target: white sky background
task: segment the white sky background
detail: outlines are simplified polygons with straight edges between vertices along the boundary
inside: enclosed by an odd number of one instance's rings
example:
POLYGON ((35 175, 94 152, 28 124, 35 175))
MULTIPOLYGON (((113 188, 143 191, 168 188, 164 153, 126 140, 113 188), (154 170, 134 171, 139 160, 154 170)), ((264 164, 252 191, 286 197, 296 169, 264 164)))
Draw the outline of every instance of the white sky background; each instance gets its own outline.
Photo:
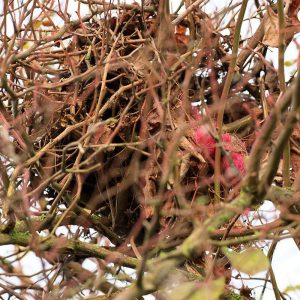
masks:
MULTIPOLYGON (((282 291, 289 286, 293 286, 300 285, 300 254, 299 250, 292 239, 287 239, 278 242, 273 258, 272 265, 279 288, 282 291)), ((29 254, 22 261, 23 268, 27 274, 32 274, 41 269, 41 261, 33 254, 29 254)), ((209 4, 205 6, 204 12, 210 13, 220 9, 222 7, 226 7, 230 1, 228 0, 208 0, 209 4)), ((296 45, 292 42, 287 49, 285 55, 285 59, 288 61, 296 61, 298 54, 296 45)), ((262 208, 269 218, 275 215, 274 207, 270 202, 266 201, 262 208)), ((273 61, 275 67, 278 67, 277 58, 278 53, 277 49, 271 48, 268 54, 267 59, 273 61)), ((77 4, 74 0, 70 0, 69 9, 69 13, 76 18, 77 4)), ((243 283, 250 287, 258 287, 263 285, 265 281, 258 281, 248 280, 243 283)), ((5 256, 11 253, 13 247, 9 246, 1 246, 0 249, 1 256, 5 256)), ((274 294, 270 287, 266 291, 262 300, 271 300, 275 299, 274 294)), ((252 34, 249 31, 249 22, 245 22, 242 31, 242 37, 248 37, 252 34)), ((292 300, 300 300, 300 290, 289 293, 292 300)), ((288 80, 291 73, 295 71, 296 66, 286 67, 286 80, 288 80)), ((255 9, 254 0, 248 0, 248 14, 255 9)), ((173 0, 171 5, 173 10, 177 8, 181 0, 173 0)), ((89 12, 87 7, 83 5, 81 7, 81 16, 89 12)), ((261 287, 256 289, 254 295, 255 299, 259 299, 261 287)), ((251 24, 253 33, 258 24, 259 23, 252 22, 251 24)), ((257 274, 257 277, 264 278, 264 274, 257 274)), ((4 0, 0 0, 1 8, 2 9, 4 0)), ((85 267, 89 268, 88 262, 85 267)), ((153 297, 147 297, 147 299, 151 299, 153 297)), ((237 284, 234 280, 232 283, 237 284)), ((128 0, 125 2, 133 2, 128 0)), ((265 247, 265 252, 268 250, 265 247)), ((94 266, 90 265, 91 269, 94 266)), ((62 3, 65 1, 59 1, 62 3)), ((236 0, 233 1, 235 4, 236 0)))

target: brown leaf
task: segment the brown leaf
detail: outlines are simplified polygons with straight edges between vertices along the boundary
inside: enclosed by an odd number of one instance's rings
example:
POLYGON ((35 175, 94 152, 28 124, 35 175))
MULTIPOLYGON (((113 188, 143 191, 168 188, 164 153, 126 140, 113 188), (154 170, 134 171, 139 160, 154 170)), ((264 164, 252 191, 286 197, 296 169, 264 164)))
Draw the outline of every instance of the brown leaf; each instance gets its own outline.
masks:
POLYGON ((292 19, 296 18, 298 21, 297 14, 299 10, 300 2, 300 0, 291 0, 286 2, 290 2, 288 8, 288 16, 292 18, 292 19))
POLYGON ((177 45, 180 51, 181 50, 186 51, 186 50, 189 45, 189 36, 185 34, 187 29, 185 26, 179 25, 175 27, 175 38, 177 45))
POLYGON ((51 18, 45 18, 44 20, 43 18, 42 25, 48 27, 55 25, 54 24, 51 18))
MULTIPOLYGON (((264 24, 264 36, 262 42, 264 44, 271 47, 275 47, 278 48, 279 46, 279 27, 278 14, 277 14, 272 10, 270 6, 267 6, 267 10, 266 17, 264 24)), ((285 32, 285 38, 288 44, 293 37, 295 33, 299 31, 296 26, 290 26, 293 25, 297 25, 298 22, 294 23, 293 24, 292 19, 287 16, 285 18, 286 27, 285 32)))
POLYGON ((188 171, 190 167, 190 159, 191 155, 192 154, 188 153, 184 155, 183 154, 180 164, 180 169, 179 173, 180 179, 181 180, 184 178, 188 171))
POLYGON ((262 41, 265 45, 273 47, 278 47, 279 45, 279 31, 278 16, 268 5, 267 10, 267 17, 264 24, 264 34, 263 41, 262 41))
POLYGON ((142 183, 141 193, 142 191, 141 203, 141 207, 144 212, 145 218, 148 219, 152 217, 154 213, 154 209, 152 205, 151 206, 151 202, 153 198, 156 194, 157 192, 156 183, 155 183, 158 176, 158 172, 159 172, 158 168, 154 160, 149 160, 147 165, 145 167, 140 177, 142 183))
POLYGON ((106 144, 110 139, 113 129, 107 125, 103 125, 105 126, 100 126, 95 132, 92 137, 92 140, 94 144, 98 144, 99 142, 99 140, 102 144, 106 144))
POLYGON ((291 164, 293 173, 296 174, 298 171, 299 173, 300 167, 300 155, 297 153, 292 152, 291 155, 291 164))
POLYGON ((21 161, 19 155, 16 153, 14 144, 9 135, 9 131, 7 128, 3 127, 1 127, 0 130, 0 150, 1 154, 6 156, 16 163, 20 163, 21 161))
POLYGON ((156 109, 152 109, 148 114, 146 118, 147 122, 147 125, 149 132, 156 132, 161 127, 162 121, 161 117, 157 111, 156 109))
POLYGON ((200 162, 205 163, 206 163, 206 161, 202 155, 198 152, 194 144, 191 143, 186 137, 182 137, 179 144, 181 149, 187 151, 185 152, 189 153, 200 161, 200 162))

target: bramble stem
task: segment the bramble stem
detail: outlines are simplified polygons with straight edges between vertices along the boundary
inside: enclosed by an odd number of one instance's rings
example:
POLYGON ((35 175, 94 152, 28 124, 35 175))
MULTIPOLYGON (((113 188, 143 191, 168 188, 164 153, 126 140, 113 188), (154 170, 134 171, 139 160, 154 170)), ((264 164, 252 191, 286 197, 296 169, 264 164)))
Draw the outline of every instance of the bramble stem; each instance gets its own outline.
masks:
MULTIPOLYGON (((220 101, 220 106, 218 111, 217 120, 218 133, 221 138, 222 133, 223 119, 225 107, 225 102, 227 99, 236 70, 238 53, 240 38, 240 34, 243 21, 248 1, 247 0, 243 0, 241 6, 234 34, 233 46, 232 55, 232 59, 230 63, 228 72, 226 78, 220 101)), ((221 166, 221 148, 217 147, 215 155, 214 185, 215 195, 215 199, 217 202, 220 201, 221 187, 220 189, 221 166)))
MULTIPOLYGON (((279 77, 280 89, 283 94, 286 90, 285 77, 284 63, 285 41, 285 26, 284 7, 283 2, 282 0, 278 0, 277 4, 278 10, 279 33, 279 45, 278 60, 279 70, 278 68, 279 77)), ((288 141, 283 153, 283 184, 286 188, 290 186, 290 145, 289 141, 288 141)))

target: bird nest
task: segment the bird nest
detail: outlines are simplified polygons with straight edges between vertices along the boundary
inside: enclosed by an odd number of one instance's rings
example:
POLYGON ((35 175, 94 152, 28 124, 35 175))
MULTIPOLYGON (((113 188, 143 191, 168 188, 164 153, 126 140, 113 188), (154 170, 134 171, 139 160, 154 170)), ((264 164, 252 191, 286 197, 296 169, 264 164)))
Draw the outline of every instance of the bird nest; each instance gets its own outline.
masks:
MULTIPOLYGON (((235 92, 225 108, 225 129, 234 133, 227 136, 227 145, 217 133, 214 120, 219 104, 216 97, 223 88, 223 79, 228 70, 231 47, 231 36, 221 36, 215 29, 213 21, 198 8, 193 15, 193 20, 165 13, 156 7, 134 5, 112 5, 76 21, 72 21, 48 38, 49 42, 32 49, 26 58, 16 60, 10 68, 11 74, 23 82, 23 88, 16 91, 20 100, 17 111, 10 110, 15 116, 14 126, 23 132, 23 137, 14 136, 18 142, 16 152, 29 172, 27 196, 43 212, 53 217, 60 213, 75 214, 82 217, 81 224, 93 222, 92 216, 98 216, 103 226, 99 229, 117 243, 125 239, 130 232, 137 237, 141 236, 143 220, 156 218, 155 230, 161 230, 177 220, 201 220, 208 212, 202 209, 188 210, 203 201, 208 206, 213 194, 214 156, 207 152, 207 148, 220 146, 224 150, 222 156, 227 156, 232 152, 246 154, 254 127, 251 120, 239 124, 240 119, 247 118, 249 108, 257 118, 261 112, 252 97, 258 93, 256 86, 238 80, 235 92), (243 143, 238 136, 249 138, 243 143), (113 235, 110 230, 117 234, 118 238, 113 235)), ((234 186, 223 178, 222 196, 234 186)), ((227 167, 235 164, 234 156, 227 160, 227 167)))

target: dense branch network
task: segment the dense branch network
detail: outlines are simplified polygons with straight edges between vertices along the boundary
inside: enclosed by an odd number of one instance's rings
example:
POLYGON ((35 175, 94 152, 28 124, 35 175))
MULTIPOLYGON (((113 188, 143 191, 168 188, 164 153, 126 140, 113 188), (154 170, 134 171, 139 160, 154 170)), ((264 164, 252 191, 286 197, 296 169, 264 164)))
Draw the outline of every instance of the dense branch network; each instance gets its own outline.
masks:
POLYGON ((5 257, 0 255, 0 264, 4 278, 0 278, 1 293, 24 299, 29 296, 39 299, 44 295, 63 298, 84 297, 91 299, 139 299, 149 293, 161 299, 174 299, 178 288, 182 288, 182 299, 251 299, 251 290, 243 286, 237 294, 230 285, 233 269, 252 275, 260 271, 268 271, 265 282, 270 281, 278 300, 282 295, 278 288, 269 263, 272 255, 262 257, 257 242, 272 240, 274 246, 280 239, 299 237, 299 115, 299 76, 285 84, 283 60, 279 58, 279 71, 267 60, 268 46, 278 47, 281 56, 294 35, 297 19, 298 1, 270 6, 247 7, 246 0, 211 14, 204 13, 210 1, 183 1, 179 9, 172 12, 168 1, 143 1, 131 4, 111 3, 100 0, 79 1, 76 19, 68 13, 67 1, 63 6, 59 1, 4 2, 1 16, 0 63, 0 132, 1 206, 0 245, 14 245, 14 253, 5 257), (268 198, 280 213, 280 218, 253 226, 251 220, 259 217, 258 207, 268 198), (28 275, 26 270, 19 270, 15 263, 29 252, 41 259, 42 267, 36 274, 28 275), (245 37, 241 29, 255 19, 261 23, 250 37, 245 37), (239 254, 257 263, 247 268, 238 264, 239 254), (277 36, 270 32, 270 22, 276 22, 277 36), (16 274, 21 283, 17 285, 8 279, 16 274), (247 225, 241 222, 241 216, 248 218, 247 225), (89 10, 88 14, 79 13, 83 7, 89 10))

